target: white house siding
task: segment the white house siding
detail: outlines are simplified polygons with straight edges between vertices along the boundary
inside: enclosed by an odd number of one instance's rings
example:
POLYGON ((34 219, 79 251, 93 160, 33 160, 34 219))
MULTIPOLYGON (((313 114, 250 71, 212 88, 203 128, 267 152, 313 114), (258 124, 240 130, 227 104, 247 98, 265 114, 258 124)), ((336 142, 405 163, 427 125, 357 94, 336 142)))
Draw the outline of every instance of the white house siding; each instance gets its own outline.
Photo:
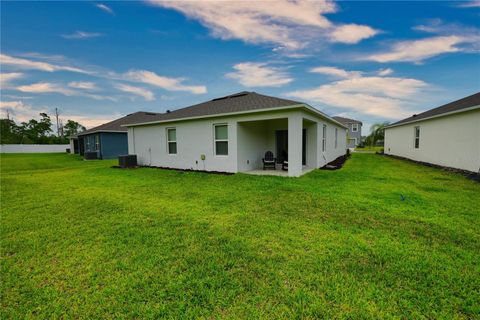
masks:
POLYGON ((75 152, 74 147, 74 139, 69 139, 69 143, 70 153, 73 154, 75 153, 74 150, 75 152))
POLYGON ((243 172, 253 170, 262 167, 262 158, 267 150, 275 152, 274 148, 268 147, 269 141, 267 121, 254 121, 252 122, 239 122, 237 129, 237 155, 238 171, 243 172))
MULTIPOLYGON (((346 129, 324 119, 308 114, 304 113, 304 118, 309 120, 315 122, 317 126, 316 130, 317 138, 317 153, 316 160, 317 162, 316 167, 322 167, 328 163, 343 155, 345 155, 347 147, 347 134, 346 129), (326 144, 326 149, 324 152, 322 149, 323 127, 324 123, 327 127, 326 144), (337 137, 337 145, 335 148, 335 128, 338 128, 337 137)), ((308 141, 307 143, 307 150, 308 148, 308 141)), ((307 133, 307 139, 308 137, 308 131, 307 133)))
POLYGON ((470 171, 474 172, 478 172, 480 168, 480 109, 477 110, 421 121, 405 125, 389 128, 385 130, 385 153, 388 154, 407 158, 418 161, 470 171), (418 149, 414 149, 414 127, 420 126, 420 144, 418 149))
POLYGON ((302 123, 307 129, 307 166, 319 167, 346 153, 346 132, 344 128, 311 114, 297 109, 293 110, 256 113, 226 117, 179 121, 162 124, 128 127, 128 145, 130 154, 136 154, 139 165, 156 166, 183 169, 229 172, 242 172, 260 168, 263 155, 268 150, 275 152, 275 130, 289 129, 293 118, 300 129, 293 138, 297 143, 292 144, 289 137, 289 169, 292 161, 300 161, 300 172, 289 171, 289 175, 296 176, 301 175, 301 131, 302 123), (214 124, 224 124, 228 124, 229 152, 228 156, 214 156, 214 124), (177 145, 177 155, 171 155, 167 154, 166 128, 176 127, 177 145), (323 154, 321 150, 321 140, 317 139, 322 130, 315 127, 323 124, 327 123, 328 132, 327 139, 327 151, 323 154), (334 149, 334 127, 338 127, 338 146, 334 149), (317 134, 316 146, 310 144, 315 140, 308 137, 317 134), (299 149, 298 158, 294 160, 294 149, 299 149), (314 155, 309 154, 308 148, 313 149, 314 155), (201 155, 205 155, 205 161, 201 160, 201 155), (305 125, 305 119, 309 120, 305 125))

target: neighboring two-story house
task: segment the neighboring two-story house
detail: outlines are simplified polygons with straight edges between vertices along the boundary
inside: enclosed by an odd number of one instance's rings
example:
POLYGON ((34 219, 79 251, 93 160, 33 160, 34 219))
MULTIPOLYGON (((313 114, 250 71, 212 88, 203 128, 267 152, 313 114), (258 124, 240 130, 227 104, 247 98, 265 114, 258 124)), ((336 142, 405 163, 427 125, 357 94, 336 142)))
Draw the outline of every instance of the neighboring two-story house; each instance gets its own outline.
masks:
POLYGON ((347 135, 347 147, 350 148, 354 148, 362 142, 362 137, 361 132, 362 126, 362 122, 357 120, 342 117, 336 116, 333 117, 333 118, 344 125, 348 128, 347 135))

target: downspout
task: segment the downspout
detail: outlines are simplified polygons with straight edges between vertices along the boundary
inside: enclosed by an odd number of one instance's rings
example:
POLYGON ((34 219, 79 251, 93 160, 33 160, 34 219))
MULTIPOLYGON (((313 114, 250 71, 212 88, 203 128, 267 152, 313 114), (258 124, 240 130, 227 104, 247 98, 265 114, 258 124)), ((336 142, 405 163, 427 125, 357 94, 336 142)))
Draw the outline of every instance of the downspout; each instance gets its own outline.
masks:
POLYGON ((135 130, 134 132, 135 128, 133 126, 132 128, 132 134, 133 154, 136 154, 135 149, 135 142, 136 144, 135 139, 135 130))

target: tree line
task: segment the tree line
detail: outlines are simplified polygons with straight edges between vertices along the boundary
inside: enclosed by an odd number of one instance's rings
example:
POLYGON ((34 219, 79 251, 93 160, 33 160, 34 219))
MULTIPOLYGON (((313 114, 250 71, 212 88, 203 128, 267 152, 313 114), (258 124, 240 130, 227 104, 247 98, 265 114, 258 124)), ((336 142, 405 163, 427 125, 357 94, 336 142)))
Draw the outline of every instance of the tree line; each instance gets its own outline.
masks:
POLYGON ((13 120, 8 117, 6 118, 0 119, 0 144, 64 144, 68 143, 68 137, 76 134, 85 130, 84 126, 77 122, 72 120, 67 120, 64 126, 60 124, 56 134, 53 133, 52 125, 52 121, 49 115, 45 113, 40 113, 40 119, 31 119, 27 122, 22 122, 18 124, 13 120))
POLYGON ((389 125, 389 122, 384 122, 382 123, 376 123, 371 126, 370 130, 370 134, 364 139, 363 144, 367 146, 375 146, 380 143, 383 145, 384 137, 385 127, 389 125))

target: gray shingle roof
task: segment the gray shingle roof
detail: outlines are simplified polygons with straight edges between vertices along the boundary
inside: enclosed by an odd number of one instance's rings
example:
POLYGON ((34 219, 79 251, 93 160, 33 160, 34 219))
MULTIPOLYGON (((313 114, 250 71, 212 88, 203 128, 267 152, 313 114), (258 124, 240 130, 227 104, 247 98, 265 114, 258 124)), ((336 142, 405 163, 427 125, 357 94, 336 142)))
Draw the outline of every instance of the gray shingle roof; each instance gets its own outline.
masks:
POLYGON ((163 114, 157 113, 140 111, 133 113, 121 118, 112 121, 79 133, 78 136, 85 135, 96 132, 127 132, 128 129, 122 125, 133 123, 141 123, 145 122, 154 121, 153 119, 163 114))
POLYGON ((449 103, 441 106, 410 117, 399 121, 392 124, 387 127, 395 126, 436 116, 453 112, 456 112, 476 106, 480 106, 480 92, 474 94, 458 100, 449 103))
POLYGON ((332 118, 345 125, 349 123, 357 123, 362 124, 362 122, 357 120, 352 119, 338 116, 333 116, 332 118))
POLYGON ((281 107, 301 104, 305 104, 301 102, 268 96, 252 92, 243 91, 238 93, 215 99, 176 110, 151 117, 148 121, 132 121, 127 124, 136 124, 148 122, 183 119, 188 118, 223 114, 239 112, 244 112, 264 109, 281 107))

